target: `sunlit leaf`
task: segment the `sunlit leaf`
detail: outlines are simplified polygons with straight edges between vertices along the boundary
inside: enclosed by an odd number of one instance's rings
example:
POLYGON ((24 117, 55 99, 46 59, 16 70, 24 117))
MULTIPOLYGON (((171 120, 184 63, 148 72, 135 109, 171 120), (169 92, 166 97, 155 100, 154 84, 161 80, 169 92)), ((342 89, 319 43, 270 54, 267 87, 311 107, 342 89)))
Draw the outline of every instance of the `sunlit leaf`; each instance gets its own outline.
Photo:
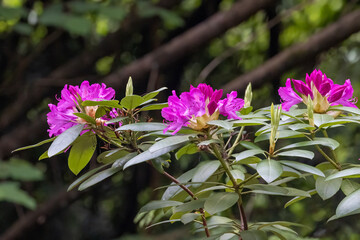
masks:
POLYGON ((74 142, 81 132, 83 130, 84 126, 83 124, 78 124, 68 129, 58 136, 56 138, 52 143, 48 150, 48 156, 51 157, 64 150, 74 142))
POLYGON ((283 168, 280 163, 274 160, 268 159, 266 159, 257 164, 256 169, 259 174, 265 181, 269 183, 273 181, 279 177, 282 173, 283 172, 283 168))
POLYGON ((231 207, 238 201, 239 197, 237 193, 223 192, 221 193, 216 193, 209 197, 205 202, 204 206, 205 210, 211 214, 212 215, 219 212, 223 211, 231 207))

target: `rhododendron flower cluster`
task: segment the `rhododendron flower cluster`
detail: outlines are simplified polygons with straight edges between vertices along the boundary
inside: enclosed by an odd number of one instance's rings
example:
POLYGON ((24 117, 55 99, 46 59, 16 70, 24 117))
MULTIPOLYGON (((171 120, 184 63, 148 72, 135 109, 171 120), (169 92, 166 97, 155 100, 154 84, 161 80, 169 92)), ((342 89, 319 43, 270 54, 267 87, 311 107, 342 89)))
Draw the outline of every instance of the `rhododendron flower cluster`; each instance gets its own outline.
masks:
POLYGON ((313 106, 314 112, 319 113, 324 113, 328 110, 329 106, 340 105, 357 108, 355 104, 356 100, 353 96, 353 89, 351 83, 348 78, 343 85, 334 84, 333 81, 320 71, 315 69, 310 75, 306 74, 305 84, 302 80, 287 79, 285 87, 280 87, 278 91, 280 96, 283 101, 282 104, 282 108, 287 112, 292 106, 301 102, 308 103, 308 96, 310 96, 313 102, 313 106), (294 91, 291 85, 291 81, 293 84, 295 89, 299 94, 294 91))
POLYGON ((207 122, 218 119, 220 114, 228 118, 235 119, 240 119, 236 113, 238 111, 244 106, 244 100, 240 98, 237 98, 237 92, 234 91, 227 95, 227 98, 221 100, 223 90, 213 90, 213 88, 206 84, 200 84, 196 87, 191 86, 189 92, 184 92, 178 97, 175 91, 171 91, 173 95, 168 98, 168 107, 162 109, 162 116, 168 121, 168 125, 164 132, 168 130, 174 130, 173 134, 179 131, 183 126, 186 126, 196 130, 200 130, 208 127, 207 122))
MULTIPOLYGON (((94 84, 90 85, 88 81, 83 81, 80 86, 65 85, 61 92, 61 97, 56 99, 59 101, 57 105, 49 104, 50 111, 47 115, 47 121, 49 125, 48 133, 50 137, 59 135, 67 129, 79 123, 84 124, 87 122, 83 119, 74 115, 73 113, 83 112, 93 118, 95 118, 95 114, 98 106, 88 106, 84 107, 80 106, 81 102, 87 100, 96 101, 109 100, 114 99, 115 94, 115 90, 111 88, 107 88, 105 84, 94 84)), ((99 123, 106 118, 101 119, 96 119, 99 123)))

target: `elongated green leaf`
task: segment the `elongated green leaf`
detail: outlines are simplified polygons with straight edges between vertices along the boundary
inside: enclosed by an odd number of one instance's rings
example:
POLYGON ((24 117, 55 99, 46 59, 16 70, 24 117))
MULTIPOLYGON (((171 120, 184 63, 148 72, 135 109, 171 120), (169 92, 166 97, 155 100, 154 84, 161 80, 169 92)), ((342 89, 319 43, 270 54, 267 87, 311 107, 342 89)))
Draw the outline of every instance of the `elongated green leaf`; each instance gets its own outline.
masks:
POLYGON ((305 141, 292 144, 286 146, 280 149, 281 150, 289 149, 294 148, 310 146, 317 145, 322 145, 328 147, 329 147, 334 150, 335 149, 339 146, 339 144, 336 140, 329 138, 316 138, 312 141, 305 141))
POLYGON ((246 150, 242 152, 237 154, 233 154, 233 155, 236 159, 236 161, 234 162, 240 161, 240 160, 248 158, 259 154, 263 154, 264 152, 264 150, 260 149, 252 149, 250 150, 246 150))
POLYGON ((82 102, 82 106, 101 106, 113 108, 121 108, 121 107, 118 100, 109 100, 97 101, 93 101, 87 100, 82 102))
POLYGON ((232 169, 234 170, 230 170, 231 173, 236 180, 242 180, 242 182, 245 178, 245 176, 244 172, 241 171, 237 169, 232 169))
POLYGON ((203 208, 205 200, 203 199, 199 199, 197 200, 193 200, 182 204, 175 207, 173 210, 174 214, 176 212, 187 212, 195 210, 198 210, 199 208, 203 208))
POLYGON ((190 223, 191 222, 198 218, 200 215, 201 214, 193 213, 187 213, 182 216, 181 217, 181 222, 184 224, 190 223))
POLYGON ((13 182, 3 182, 1 183, 0 184, 0 201, 7 201, 12 203, 16 203, 24 206, 30 209, 35 209, 36 205, 36 201, 33 198, 20 188, 19 183, 13 182))
POLYGON ((106 121, 106 124, 108 124, 120 122, 128 118, 129 117, 117 117, 115 118, 114 118, 110 120, 106 121))
POLYGON ((326 114, 314 114, 314 122, 315 126, 320 127, 320 126, 333 120, 334 120, 334 117, 330 115, 326 114))
POLYGON ((330 121, 319 126, 319 128, 324 128, 336 125, 346 124, 347 123, 353 123, 360 124, 360 122, 355 120, 349 119, 336 119, 331 121, 330 121))
POLYGON ((123 98, 120 103, 121 105, 122 106, 129 110, 135 109, 137 107, 146 101, 143 97, 136 95, 131 95, 123 98))
POLYGON ((282 173, 283 172, 283 168, 280 163, 274 160, 268 159, 266 160, 264 160, 257 164, 256 169, 259 174, 265 181, 269 183, 273 181, 279 177, 282 173))
POLYGON ((189 141, 189 138, 192 137, 197 136, 193 134, 189 134, 191 135, 187 135, 173 136, 167 137, 157 142, 148 149, 151 153, 155 152, 164 148, 175 145, 184 143, 189 141))
POLYGON ((157 103, 155 104, 150 104, 145 106, 140 109, 140 111, 145 111, 156 110, 160 110, 166 107, 168 107, 168 103, 157 103))
POLYGON ((266 233, 264 231, 258 230, 246 230, 248 231, 244 231, 240 232, 240 234, 243 240, 266 240, 268 239, 266 233))
POLYGON ((196 193, 195 195, 199 195, 206 192, 210 191, 219 190, 227 189, 231 189, 231 187, 229 186, 225 186, 222 185, 218 186, 214 186, 203 189, 196 193))
POLYGON ((233 125, 237 127, 240 126, 251 126, 264 125, 268 124, 264 121, 262 120, 250 119, 252 120, 240 120, 232 121, 233 125))
POLYGON ((342 179, 340 178, 329 180, 327 181, 326 182, 324 177, 317 177, 315 187, 316 185, 316 190, 321 198, 324 200, 325 200, 330 198, 337 193, 340 188, 342 181, 342 179))
POLYGON ((68 163, 69 169, 76 175, 87 165, 93 155, 96 148, 96 135, 91 132, 87 132, 77 138, 72 147, 69 154, 68 163))
POLYGON ((360 115, 360 109, 355 108, 351 107, 347 107, 338 105, 339 106, 330 106, 328 110, 329 111, 344 111, 350 113, 357 114, 355 115, 360 115))
POLYGON ((161 131, 165 129, 166 127, 166 125, 162 123, 148 122, 150 123, 137 123, 124 125, 116 129, 116 131, 123 131, 127 130, 136 131, 161 131))
POLYGON ((47 139, 40 142, 36 144, 31 145, 19 148, 12 151, 12 153, 19 151, 20 151, 28 149, 37 147, 47 143, 51 142, 55 140, 55 137, 49 139, 47 139))
POLYGON ((344 178, 359 177, 360 173, 360 167, 354 167, 356 168, 351 168, 340 171, 333 174, 327 177, 326 180, 327 181, 334 179, 340 178, 344 178))
MULTIPOLYGON (((198 168, 197 169, 192 179, 192 182, 204 182, 212 176, 220 166, 220 162, 218 161, 209 161, 202 165, 198 168)), ((192 186, 194 187, 198 187, 202 184, 196 184, 192 186)))
POLYGON ((302 129, 309 130, 313 130, 317 128, 315 127, 314 127, 308 124, 300 123, 296 123, 298 124, 292 124, 287 127, 294 131, 302 129))
POLYGON ((225 129, 229 131, 232 131, 233 127, 233 123, 225 120, 214 120, 207 122, 207 124, 217 126, 225 129))
POLYGON ((167 88, 168 87, 163 87, 154 91, 150 92, 143 96, 143 99, 146 101, 151 99, 155 97, 162 91, 166 90, 167 88))
MULTIPOLYGON (((306 136, 302 133, 290 130, 279 130, 281 131, 277 131, 277 133, 276 138, 278 139, 295 138, 304 137, 306 136)), ((258 142, 265 140, 268 140, 270 137, 270 133, 264 133, 255 138, 255 143, 258 142)))
POLYGON ((159 209, 161 208, 172 207, 177 206, 183 204, 182 202, 174 201, 167 200, 169 201, 163 200, 156 200, 148 203, 139 210, 139 213, 143 212, 147 212, 153 210, 159 209))
POLYGON ((110 165, 108 164, 106 164, 99 167, 93 169, 87 172, 77 179, 68 187, 67 191, 70 191, 79 185, 87 179, 99 171, 108 166, 110 165))
POLYGON ((113 176, 113 175, 121 170, 121 168, 109 168, 97 173, 90 177, 82 183, 81 184, 78 189, 80 191, 84 190, 104 180, 109 177, 113 176))
MULTIPOLYGON (((297 196, 287 202, 284 206, 284 208, 286 208, 291 205, 304 199, 308 197, 302 196, 297 196)), ((315 188, 314 190, 310 190, 306 192, 310 194, 310 196, 311 196, 315 194, 316 192, 315 188)))
POLYGON ((197 144, 199 145, 196 146, 207 146, 213 143, 220 143, 222 142, 218 139, 212 139, 204 141, 203 141, 197 144))
POLYGON ((336 210, 336 215, 338 218, 342 217, 347 216, 358 213, 360 209, 360 189, 358 190, 357 190, 346 197, 340 202, 336 210))
POLYGON ((126 163, 137 155, 137 153, 135 152, 131 152, 133 153, 130 153, 126 155, 116 159, 113 164, 112 167, 115 168, 123 168, 126 163))
POLYGON ((18 158, 13 157, 8 161, 0 161, 0 179, 5 179, 10 178, 15 180, 24 181, 38 181, 43 179, 44 175, 42 171, 38 168, 30 163, 30 161, 28 161, 18 158))
POLYGON ((253 143, 249 141, 240 141, 239 144, 245 148, 250 150, 253 149, 261 149, 260 147, 253 143))
POLYGON ((129 152, 125 150, 121 149, 114 149, 112 150, 106 151, 101 153, 97 158, 97 162, 105 164, 109 163, 113 163, 114 161, 127 155, 129 152))
MULTIPOLYGON (((173 183, 170 185, 174 185, 167 188, 163 195, 161 199, 164 200, 168 200, 172 198, 174 196, 183 189, 180 188, 180 186, 176 185, 173 183)), ((176 179, 181 183, 183 183, 189 181, 193 176, 196 170, 196 168, 194 168, 184 173, 176 179)))
POLYGON ((281 161, 280 160, 281 164, 283 164, 296 169, 302 171, 317 175, 323 177, 325 177, 324 173, 318 169, 312 166, 305 164, 293 161, 281 161))
POLYGON ((360 184, 356 182, 349 179, 343 179, 341 187, 341 189, 345 195, 348 195, 357 190, 360 189, 360 184))
POLYGON ((276 195, 285 196, 289 193, 289 190, 282 187, 278 186, 263 184, 252 184, 250 185, 246 185, 245 187, 254 191, 251 191, 257 193, 272 195, 276 195))
POLYGON ((199 150, 199 149, 197 145, 193 143, 189 143, 191 144, 188 144, 178 150, 175 155, 176 159, 178 160, 184 155, 189 154, 193 154, 200 151, 199 150))
POLYGON ((184 144, 178 144, 176 145, 172 145, 161 149, 153 152, 147 151, 144 152, 136 156, 130 160, 124 165, 123 169, 125 169, 133 165, 141 163, 155 158, 172 151, 182 146, 184 144))
POLYGON ((89 123, 96 124, 96 123, 95 119, 84 113, 77 112, 79 113, 73 113, 74 115, 83 119, 87 122, 89 123))
POLYGON ((284 156, 297 157, 301 157, 309 159, 313 159, 315 154, 313 152, 305 150, 289 150, 291 151, 286 151, 278 153, 277 156, 284 156))
POLYGON ((58 136, 57 137, 52 143, 48 150, 48 156, 51 157, 64 150, 74 142, 75 140, 79 135, 85 126, 81 124, 78 124, 68 129, 58 136))
POLYGON ((231 207, 238 201, 239 197, 237 193, 221 192, 223 193, 216 193, 209 197, 205 202, 204 207, 206 211, 212 215, 219 212, 223 211, 231 207))

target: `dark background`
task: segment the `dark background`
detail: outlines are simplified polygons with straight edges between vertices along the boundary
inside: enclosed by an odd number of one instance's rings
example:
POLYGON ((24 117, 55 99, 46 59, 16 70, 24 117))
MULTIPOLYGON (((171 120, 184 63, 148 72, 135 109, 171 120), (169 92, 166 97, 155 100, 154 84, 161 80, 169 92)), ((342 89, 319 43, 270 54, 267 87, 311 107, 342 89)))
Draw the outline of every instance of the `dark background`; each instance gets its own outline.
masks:
MULTIPOLYGON (((0 240, 21 239, 85 240, 110 239, 189 239, 191 228, 175 224, 168 224, 147 230, 133 222, 138 209, 150 200, 159 198, 161 191, 153 191, 156 187, 170 183, 154 170, 144 165, 133 167, 84 192, 66 192, 66 188, 77 178, 67 169, 66 154, 39 161, 38 157, 46 150, 46 146, 22 152, 11 154, 12 150, 22 146, 33 144, 47 138, 46 114, 48 110, 47 104, 56 102, 55 95, 59 94, 65 84, 77 85, 86 79, 92 82, 103 82, 116 90, 118 100, 124 95, 126 81, 130 75, 134 82, 135 93, 140 94, 167 85, 168 90, 159 95, 159 102, 165 101, 173 88, 178 92, 189 90, 189 84, 207 83, 226 92, 237 90, 241 98, 248 83, 252 82, 254 90, 253 105, 257 108, 280 102, 276 91, 286 78, 305 79, 305 73, 318 68, 339 84, 350 78, 355 90, 355 96, 359 96, 360 58, 360 1, 316 0, 311 1, 289 0, 245 0, 241 1, 223 0, 173 0, 141 1, 131 0, 67 1, 3 0, 0 9, 0 228, 0 240)), ((324 202, 317 196, 295 204, 284 211, 283 206, 288 199, 258 195, 249 197, 246 210, 251 221, 289 220, 309 225, 310 229, 298 229, 305 239, 337 239, 360 240, 358 216, 349 217, 326 224, 327 219, 333 215, 336 207, 343 196, 339 193, 333 198, 324 202)), ((358 127, 353 126, 330 132, 343 145, 338 154, 341 161, 356 162, 360 156, 358 127)), ((197 164, 200 160, 198 156, 194 159, 174 160, 169 170, 175 176, 197 164)), ((159 113, 154 113, 150 116, 161 121, 159 113)), ((95 159, 83 172, 96 165, 95 159)))

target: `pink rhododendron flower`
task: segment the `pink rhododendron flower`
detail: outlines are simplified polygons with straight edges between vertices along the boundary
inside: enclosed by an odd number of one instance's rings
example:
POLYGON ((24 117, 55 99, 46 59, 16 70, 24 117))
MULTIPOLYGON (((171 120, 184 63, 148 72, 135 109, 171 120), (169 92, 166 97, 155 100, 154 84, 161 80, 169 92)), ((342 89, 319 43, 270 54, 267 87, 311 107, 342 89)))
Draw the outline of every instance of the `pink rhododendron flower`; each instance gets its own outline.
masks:
MULTIPOLYGON (((59 135, 67 129, 75 125, 80 123, 84 124, 87 122, 83 119, 78 117, 73 114, 74 113, 82 112, 80 105, 79 100, 84 101, 89 100, 94 101, 109 100, 114 99, 115 94, 115 90, 111 88, 106 88, 106 84, 94 84, 90 85, 88 81, 83 81, 80 86, 65 85, 61 93, 61 97, 57 99, 59 101, 57 105, 49 104, 50 111, 47 115, 47 121, 49 125, 48 133, 50 137, 59 135)), ((95 114, 98 106, 84 106, 85 113, 91 117, 95 118, 95 114)), ((99 118, 101 119, 96 119, 97 123, 101 124, 107 119, 103 118, 99 118)), ((115 118, 116 112, 110 112, 111 116, 115 118)))
POLYGON ((196 130, 200 130, 208 127, 207 122, 218 119, 220 114, 229 118, 236 119, 241 119, 235 114, 244 106, 244 100, 237 97, 237 92, 234 91, 227 95, 227 98, 220 100, 222 95, 222 90, 213 90, 213 88, 206 84, 200 84, 196 87, 191 86, 189 92, 185 92, 180 95, 180 98, 176 95, 176 91, 172 91, 173 95, 168 98, 168 107, 162 109, 162 115, 168 122, 168 127, 163 131, 174 130, 173 134, 179 131, 184 125, 196 130))
POLYGON ((294 105, 303 102, 307 104, 308 100, 308 96, 310 96, 313 102, 314 112, 321 113, 325 113, 329 107, 329 106, 340 105, 357 108, 355 104, 356 100, 353 96, 353 89, 351 83, 348 78, 343 85, 334 84, 333 81, 320 71, 315 69, 310 75, 306 74, 305 84, 302 80, 287 79, 285 87, 280 87, 278 91, 280 96, 282 100, 282 107, 286 112, 294 105), (295 89, 298 93, 294 91, 291 85, 291 81, 293 84, 295 89))

